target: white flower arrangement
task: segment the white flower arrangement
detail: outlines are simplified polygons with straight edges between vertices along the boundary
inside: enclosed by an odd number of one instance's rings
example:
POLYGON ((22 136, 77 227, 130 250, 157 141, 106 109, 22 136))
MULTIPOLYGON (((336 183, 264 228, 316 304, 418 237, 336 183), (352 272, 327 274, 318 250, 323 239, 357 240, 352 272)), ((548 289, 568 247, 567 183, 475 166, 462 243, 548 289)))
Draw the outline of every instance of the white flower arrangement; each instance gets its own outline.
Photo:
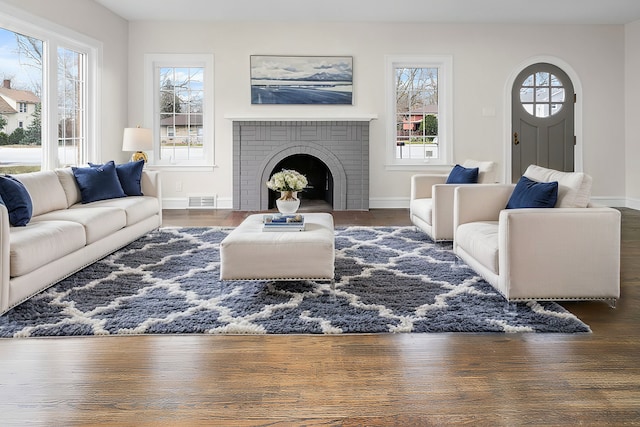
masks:
POLYGON ((308 184, 307 178, 305 176, 294 170, 283 169, 282 171, 274 174, 266 184, 269 189, 276 191, 287 192, 285 191, 293 192, 302 191, 308 184))

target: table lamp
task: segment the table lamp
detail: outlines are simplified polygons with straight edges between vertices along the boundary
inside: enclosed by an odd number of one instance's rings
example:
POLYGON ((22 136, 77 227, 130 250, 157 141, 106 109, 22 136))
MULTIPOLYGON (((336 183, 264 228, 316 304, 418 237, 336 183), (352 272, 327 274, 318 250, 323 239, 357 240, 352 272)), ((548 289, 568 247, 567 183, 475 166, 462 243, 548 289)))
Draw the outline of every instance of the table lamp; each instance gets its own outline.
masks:
POLYGON ((135 128, 124 128, 122 151, 136 151, 131 157, 131 161, 136 161, 143 159, 145 163, 148 161, 148 156, 142 151, 148 151, 153 149, 152 133, 150 129, 137 127, 135 128))

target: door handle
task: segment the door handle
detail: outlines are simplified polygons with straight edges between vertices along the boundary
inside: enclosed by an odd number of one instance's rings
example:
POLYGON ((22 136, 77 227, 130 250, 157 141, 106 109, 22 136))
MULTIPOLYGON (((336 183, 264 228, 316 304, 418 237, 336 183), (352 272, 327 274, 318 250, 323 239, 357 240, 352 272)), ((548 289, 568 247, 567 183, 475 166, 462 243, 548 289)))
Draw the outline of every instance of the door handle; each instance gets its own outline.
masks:
POLYGON ((515 131, 513 135, 514 137, 514 145, 518 145, 519 143, 518 133, 516 132, 515 131))

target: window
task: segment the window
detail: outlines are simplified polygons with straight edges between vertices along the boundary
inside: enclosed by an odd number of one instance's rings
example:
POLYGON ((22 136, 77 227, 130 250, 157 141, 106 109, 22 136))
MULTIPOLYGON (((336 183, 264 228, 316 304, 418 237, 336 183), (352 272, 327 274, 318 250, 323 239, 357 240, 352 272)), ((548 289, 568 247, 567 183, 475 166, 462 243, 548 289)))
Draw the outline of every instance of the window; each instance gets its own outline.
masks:
POLYGON ((3 65, 13 78, 4 81, 1 91, 3 99, 14 107, 19 119, 9 120, 0 133, 0 145, 3 141, 3 134, 9 132, 11 147, 3 152, 3 165, 0 172, 19 173, 75 165, 97 160, 94 155, 99 152, 96 134, 95 117, 99 117, 97 94, 97 73, 100 44, 84 36, 57 26, 52 30, 53 26, 48 21, 29 15, 22 11, 9 9, 10 16, 0 11, 0 17, 6 28, 0 28, 0 49, 11 54, 3 60, 3 65), (12 105, 9 100, 15 97, 12 105))
POLYGON ((388 141, 389 145, 388 165, 393 166, 429 164, 433 165, 445 165, 451 163, 452 143, 451 79, 452 73, 452 60, 450 56, 401 57, 389 56, 386 61, 388 86, 387 93, 388 141))
POLYGON ((213 64, 213 55, 168 54, 166 55, 145 55, 145 61, 148 74, 146 84, 145 111, 154 134, 154 155, 152 163, 155 166, 213 166, 213 90, 212 86, 213 64))
POLYGON ((520 89, 520 100, 523 107, 529 114, 535 117, 547 117, 556 114, 560 111, 565 100, 565 89, 560 79, 553 74, 546 72, 537 72, 528 76, 523 83, 520 89))

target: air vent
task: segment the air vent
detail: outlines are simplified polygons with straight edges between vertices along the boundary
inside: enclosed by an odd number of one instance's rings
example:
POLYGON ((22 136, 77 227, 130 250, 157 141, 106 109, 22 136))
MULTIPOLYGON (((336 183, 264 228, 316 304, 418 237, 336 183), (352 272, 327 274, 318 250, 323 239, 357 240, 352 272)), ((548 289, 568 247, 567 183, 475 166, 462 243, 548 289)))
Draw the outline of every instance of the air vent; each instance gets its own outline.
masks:
POLYGON ((204 209, 212 209, 216 208, 217 204, 217 197, 214 193, 209 195, 192 195, 188 196, 188 209, 197 209, 199 208, 204 209))

